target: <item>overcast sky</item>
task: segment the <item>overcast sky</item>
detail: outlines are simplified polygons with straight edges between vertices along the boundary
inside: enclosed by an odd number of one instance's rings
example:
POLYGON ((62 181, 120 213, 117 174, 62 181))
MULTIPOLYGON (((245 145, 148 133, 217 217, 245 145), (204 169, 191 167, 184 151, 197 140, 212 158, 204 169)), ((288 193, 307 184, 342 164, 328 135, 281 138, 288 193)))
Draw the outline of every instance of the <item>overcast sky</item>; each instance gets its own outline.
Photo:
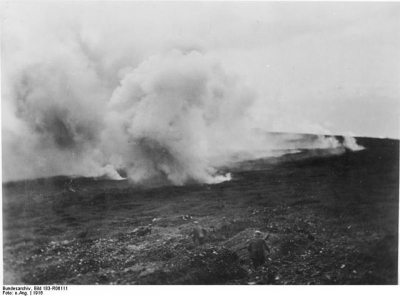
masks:
MULTIPOLYGON (((46 59, 55 52, 69 54, 68 48, 73 46, 71 40, 77 36, 87 54, 106 78, 101 80, 110 95, 126 69, 133 69, 152 56, 176 44, 195 46, 214 59, 227 71, 234 73, 254 91, 255 99, 249 113, 256 127, 274 131, 345 134, 350 133, 359 136, 399 138, 400 54, 400 3, 363 3, 321 2, 300 3, 286 2, 200 2, 145 3, 129 2, 20 3, 2 1, 2 97, 11 96, 8 89, 13 78, 14 68, 33 63, 46 63, 46 59)), ((3 125, 12 125, 13 118, 3 112, 3 125)), ((7 107, 7 100, 3 100, 3 109, 7 107)))

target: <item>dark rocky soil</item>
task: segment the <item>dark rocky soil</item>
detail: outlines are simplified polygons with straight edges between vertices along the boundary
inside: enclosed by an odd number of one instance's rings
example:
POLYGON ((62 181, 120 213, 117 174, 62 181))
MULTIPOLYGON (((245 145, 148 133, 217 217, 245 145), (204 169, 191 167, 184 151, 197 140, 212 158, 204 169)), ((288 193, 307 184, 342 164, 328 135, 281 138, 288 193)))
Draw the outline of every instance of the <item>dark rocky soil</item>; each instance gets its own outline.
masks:
POLYGON ((232 181, 214 185, 165 186, 154 188, 136 187, 125 181, 114 181, 61 177, 3 184, 3 222, 4 284, 218 284, 295 284, 300 285, 397 284, 399 189, 399 141, 372 139, 357 139, 367 150, 330 156, 314 151, 306 151, 278 159, 244 163, 234 168, 232 181), (271 249, 271 253, 264 267, 256 271, 252 269, 246 247, 255 229, 262 230, 271 249), (199 221, 208 231, 206 243, 200 246, 192 242, 189 236, 194 220, 199 221))

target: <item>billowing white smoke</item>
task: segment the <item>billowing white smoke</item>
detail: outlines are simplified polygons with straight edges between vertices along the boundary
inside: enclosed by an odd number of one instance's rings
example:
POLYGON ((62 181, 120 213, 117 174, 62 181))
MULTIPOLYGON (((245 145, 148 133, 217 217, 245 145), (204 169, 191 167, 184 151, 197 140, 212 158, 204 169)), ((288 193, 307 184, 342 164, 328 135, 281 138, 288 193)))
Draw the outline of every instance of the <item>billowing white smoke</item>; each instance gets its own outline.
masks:
MULTIPOLYGON (((167 180, 171 183, 181 185, 191 181, 209 183, 216 183, 229 180, 231 175, 218 173, 217 168, 230 162, 272 156, 277 149, 295 149, 334 148, 342 145, 333 137, 319 137, 310 141, 303 141, 293 135, 269 136, 254 129, 250 119, 249 109, 256 97, 251 88, 245 85, 238 76, 225 72, 221 65, 200 47, 189 43, 177 46, 169 46, 167 50, 140 60, 123 50, 120 57, 113 51, 99 50, 91 39, 73 29, 42 35, 19 34, 26 37, 13 43, 8 38, 2 54, 2 123, 3 181, 59 175, 104 176, 113 179, 121 179, 118 170, 125 171, 129 179, 135 182, 157 179, 167 180)), ((345 139, 345 146, 351 149, 358 149, 352 137, 345 139)))
POLYGON ((44 48, 22 51, 10 57, 3 69, 5 73, 2 95, 3 169, 3 180, 30 178, 64 174, 73 175, 95 175, 101 163, 101 153, 97 148, 99 144, 99 135, 103 127, 103 118, 107 96, 102 84, 95 71, 89 67, 85 56, 78 50, 71 46, 63 48, 59 51, 49 48, 44 48))
POLYGON ((175 184, 182 184, 191 180, 208 183, 220 182, 229 179, 229 176, 217 175, 209 158, 216 150, 225 148, 235 142, 225 143, 232 129, 243 124, 246 107, 250 105, 254 96, 248 89, 239 83, 235 78, 224 73, 217 63, 211 60, 197 50, 185 51, 174 49, 163 54, 152 57, 126 75, 112 95, 109 105, 110 111, 106 119, 106 127, 102 140, 110 162, 117 168, 125 169, 130 179, 137 181, 163 175, 175 184))
POLYGON ((344 141, 343 145, 347 148, 353 151, 358 151, 363 150, 366 148, 362 146, 357 144, 355 138, 353 136, 349 135, 345 135, 344 137, 344 141))

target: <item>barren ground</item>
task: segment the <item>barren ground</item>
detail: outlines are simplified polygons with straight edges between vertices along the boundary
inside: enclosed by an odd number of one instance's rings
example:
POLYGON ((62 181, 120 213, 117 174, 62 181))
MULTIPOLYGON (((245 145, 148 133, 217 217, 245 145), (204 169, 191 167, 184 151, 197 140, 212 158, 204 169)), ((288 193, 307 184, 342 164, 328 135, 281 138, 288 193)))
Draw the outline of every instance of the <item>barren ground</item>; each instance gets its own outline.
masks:
POLYGON ((164 186, 155 188, 136 187, 125 181, 111 181, 80 178, 72 180, 66 177, 49 178, 3 184, 3 216, 4 284, 271 284, 397 284, 399 189, 399 142, 393 140, 361 139, 357 140, 366 150, 330 156, 308 151, 278 159, 245 163, 232 171, 233 181, 215 185, 164 186), (261 270, 253 271, 245 247, 255 228, 264 232, 272 252, 267 264, 261 270), (194 219, 199 221, 208 231, 207 243, 201 246, 194 244, 188 237, 194 219))

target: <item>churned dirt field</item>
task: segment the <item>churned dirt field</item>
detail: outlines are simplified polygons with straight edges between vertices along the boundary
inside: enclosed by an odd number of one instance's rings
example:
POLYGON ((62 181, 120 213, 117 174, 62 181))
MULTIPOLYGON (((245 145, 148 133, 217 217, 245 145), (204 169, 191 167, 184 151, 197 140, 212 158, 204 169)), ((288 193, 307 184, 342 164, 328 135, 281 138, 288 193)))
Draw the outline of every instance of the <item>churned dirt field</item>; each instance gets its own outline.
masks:
POLYGON ((397 284, 399 191, 399 141, 391 140, 359 138, 358 143, 368 149, 355 152, 348 151, 340 155, 331 155, 317 151, 305 151, 279 158, 242 163, 229 170, 232 174, 232 181, 214 185, 159 186, 154 188, 134 186, 127 181, 116 181, 61 177, 7 183, 3 185, 3 216, 4 284, 129 284, 293 284, 297 285, 326 284, 397 284), (272 252, 263 268, 254 272, 246 249, 248 240, 252 238, 255 229, 262 231, 272 252), (198 221, 208 232, 206 243, 201 246, 194 244, 189 236, 194 221, 198 221))

